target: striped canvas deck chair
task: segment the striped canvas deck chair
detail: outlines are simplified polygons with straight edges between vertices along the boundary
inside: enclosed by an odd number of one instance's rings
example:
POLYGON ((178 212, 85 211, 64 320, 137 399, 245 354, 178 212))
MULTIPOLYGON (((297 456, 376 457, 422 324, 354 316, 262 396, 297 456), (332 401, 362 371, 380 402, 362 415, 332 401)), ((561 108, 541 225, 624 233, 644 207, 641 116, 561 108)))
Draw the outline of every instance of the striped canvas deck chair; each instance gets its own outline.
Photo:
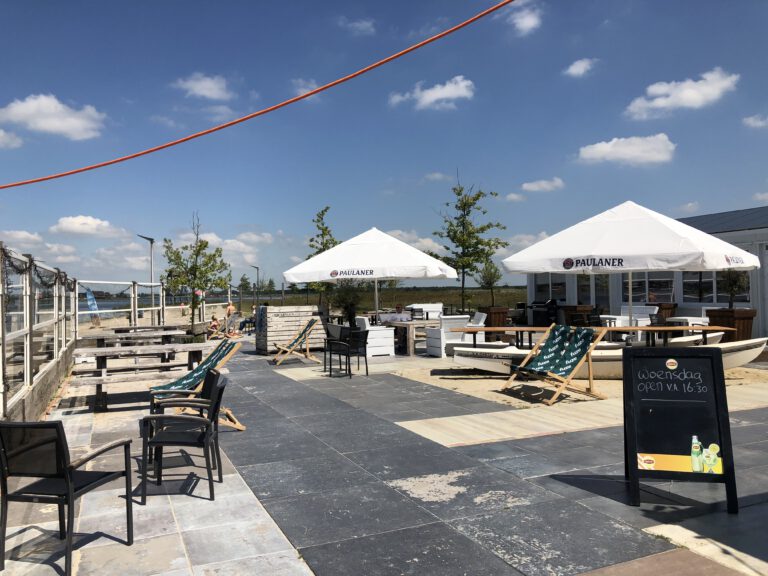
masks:
POLYGON ((605 399, 604 395, 598 393, 594 387, 591 353, 599 342, 606 334, 608 330, 602 329, 595 330, 584 326, 575 329, 565 349, 559 357, 558 361, 546 370, 536 370, 532 368, 523 368, 519 371, 529 377, 538 379, 556 387, 555 392, 551 398, 542 400, 546 404, 551 406, 566 389, 596 398, 605 399), (577 388, 572 385, 572 381, 578 371, 585 361, 588 362, 588 382, 586 388, 577 388))
MULTIPOLYGON (((224 339, 197 367, 186 375, 172 382, 150 388, 151 401, 150 412, 154 413, 162 408, 164 402, 178 401, 183 398, 194 399, 201 394, 206 376, 211 369, 221 369, 241 347, 240 343, 224 339)), ((221 406, 219 413, 219 423, 233 428, 239 431, 243 431, 247 428, 236 418, 230 409, 221 406)))
POLYGON ((285 345, 275 344, 279 352, 272 358, 272 362, 276 365, 280 365, 285 360, 293 354, 304 357, 308 359, 319 363, 321 361, 311 353, 309 347, 309 336, 318 323, 318 319, 313 317, 309 320, 289 343, 285 345))
POLYGON ((564 325, 552 324, 525 358, 517 365, 511 364, 510 369, 511 375, 508 383, 514 381, 518 374, 525 371, 546 372, 556 364, 559 360, 568 343, 568 337, 570 332, 570 328, 564 325))

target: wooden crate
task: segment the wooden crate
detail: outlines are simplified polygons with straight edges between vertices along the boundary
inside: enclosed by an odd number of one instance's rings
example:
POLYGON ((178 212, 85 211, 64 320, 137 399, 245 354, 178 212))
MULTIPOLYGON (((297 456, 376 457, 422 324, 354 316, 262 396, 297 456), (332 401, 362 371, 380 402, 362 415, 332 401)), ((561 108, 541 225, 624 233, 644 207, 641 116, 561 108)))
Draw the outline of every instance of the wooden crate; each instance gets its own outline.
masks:
MULTIPOLYGON (((319 318, 318 306, 261 306, 258 313, 255 340, 257 354, 272 354, 276 352, 275 344, 287 345, 312 317, 319 318)), ((323 347, 325 334, 322 323, 318 323, 310 335, 310 348, 319 350, 323 347)))

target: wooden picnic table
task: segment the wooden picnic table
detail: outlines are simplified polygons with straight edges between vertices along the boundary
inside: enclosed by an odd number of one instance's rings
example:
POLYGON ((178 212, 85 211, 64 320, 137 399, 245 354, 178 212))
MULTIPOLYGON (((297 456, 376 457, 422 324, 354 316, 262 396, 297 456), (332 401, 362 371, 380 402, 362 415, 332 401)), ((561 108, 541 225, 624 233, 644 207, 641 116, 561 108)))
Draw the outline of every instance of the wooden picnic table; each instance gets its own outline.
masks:
POLYGON ((384 323, 387 325, 398 328, 404 328, 406 331, 407 349, 407 353, 410 357, 415 355, 415 346, 416 328, 436 327, 440 326, 440 319, 432 319, 430 320, 391 321, 384 323))
POLYGON ((137 326, 129 326, 117 327, 110 329, 116 333, 138 332, 141 331, 161 331, 176 330, 180 328, 176 325, 141 325, 137 326))
MULTIPOLYGON (((527 332, 529 348, 532 346, 532 333, 548 331, 549 327, 510 326, 506 327, 460 327, 451 329, 452 332, 467 333, 473 335, 473 348, 477 347, 477 332, 506 333, 515 333, 515 344, 518 348, 522 347, 524 336, 527 332)), ((648 332, 651 336, 651 345, 655 345, 656 334, 661 334, 663 345, 667 346, 670 332, 680 332, 683 327, 677 326, 634 326, 630 327, 593 327, 597 330, 604 330, 617 333, 638 332, 648 332)), ((706 333, 717 331, 734 331, 734 328, 715 326, 697 326, 696 330, 702 332, 704 342, 706 345, 706 333)))
POLYGON ((138 346, 83 348, 74 349, 74 358, 95 357, 97 364, 96 369, 106 373, 108 359, 132 357, 157 356, 161 357, 163 362, 169 362, 172 354, 187 352, 188 356, 188 367, 192 370, 192 363, 202 361, 202 351, 215 348, 209 341, 205 343, 171 344, 138 346))
POLYGON ((132 342, 144 340, 153 340, 160 339, 163 344, 171 344, 178 337, 186 336, 188 334, 183 330, 155 330, 153 331, 143 331, 123 333, 103 333, 86 334, 79 337, 80 341, 96 341, 96 348, 106 348, 108 342, 118 345, 128 342, 132 342))

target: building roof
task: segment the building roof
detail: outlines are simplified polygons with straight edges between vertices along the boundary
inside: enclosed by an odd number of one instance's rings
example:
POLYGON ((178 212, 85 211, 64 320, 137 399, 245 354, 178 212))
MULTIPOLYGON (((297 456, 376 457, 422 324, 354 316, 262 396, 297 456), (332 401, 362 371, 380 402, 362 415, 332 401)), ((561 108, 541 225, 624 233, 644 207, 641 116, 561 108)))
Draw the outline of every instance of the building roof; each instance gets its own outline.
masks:
POLYGON ((679 221, 710 234, 737 231, 750 230, 768 228, 768 205, 763 207, 751 208, 684 218, 680 218, 679 221))

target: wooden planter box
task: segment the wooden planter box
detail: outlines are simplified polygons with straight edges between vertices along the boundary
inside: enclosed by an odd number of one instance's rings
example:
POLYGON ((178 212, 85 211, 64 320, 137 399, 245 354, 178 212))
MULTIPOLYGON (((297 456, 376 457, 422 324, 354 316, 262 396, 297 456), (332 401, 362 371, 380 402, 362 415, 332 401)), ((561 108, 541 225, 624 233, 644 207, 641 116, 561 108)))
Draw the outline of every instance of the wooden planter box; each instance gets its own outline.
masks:
POLYGON ((710 309, 706 311, 708 317, 711 325, 735 328, 737 332, 726 332, 721 342, 727 342, 751 339, 753 320, 757 313, 757 309, 739 308, 719 308, 717 309, 710 309))
MULTIPOLYGON (((257 354, 269 355, 276 353, 275 344, 289 344, 300 330, 312 317, 319 318, 318 306, 261 306, 258 311, 255 342, 257 354)), ((321 349, 324 344, 325 333, 322 323, 317 323, 310 336, 310 348, 321 349)))

